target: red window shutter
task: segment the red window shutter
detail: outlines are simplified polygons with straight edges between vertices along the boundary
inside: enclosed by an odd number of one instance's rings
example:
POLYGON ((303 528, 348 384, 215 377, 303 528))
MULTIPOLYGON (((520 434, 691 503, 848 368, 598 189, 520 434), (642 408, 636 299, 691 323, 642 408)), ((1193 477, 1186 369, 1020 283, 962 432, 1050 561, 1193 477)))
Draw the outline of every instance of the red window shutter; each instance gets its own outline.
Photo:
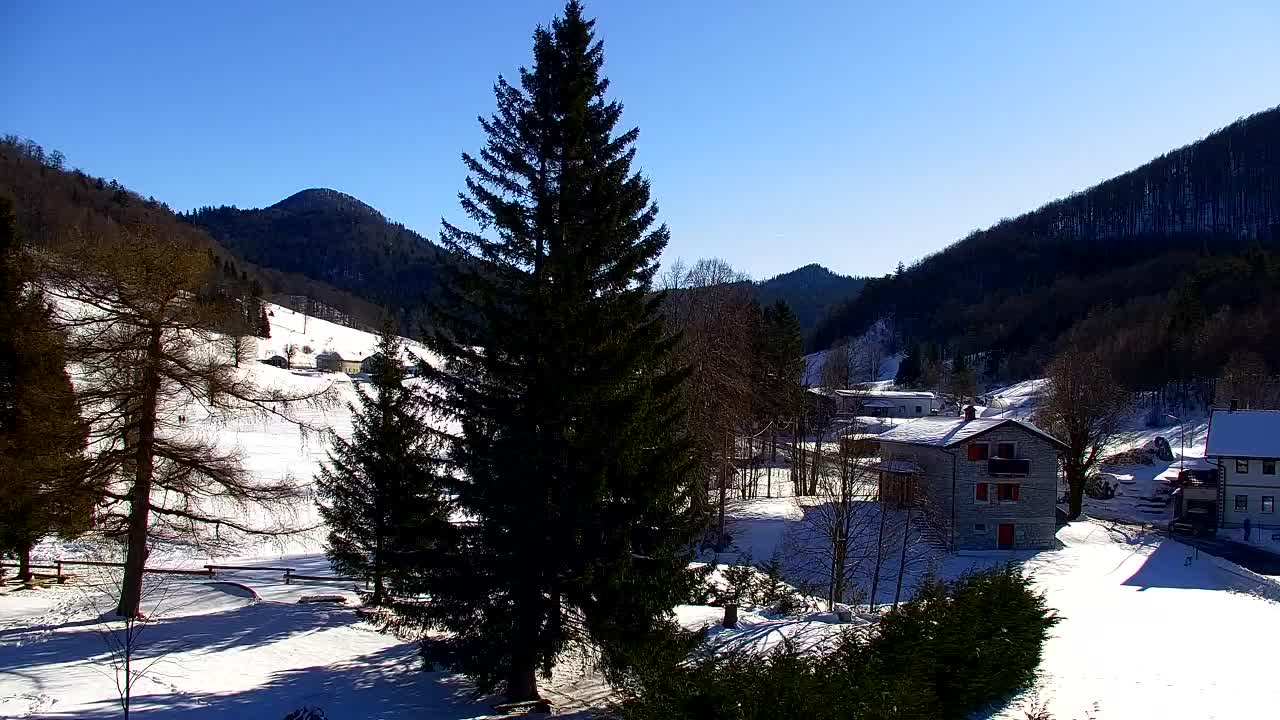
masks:
POLYGON ((988 487, 987 483, 977 483, 976 488, 976 499, 979 501, 988 501, 988 487))
POLYGON ((980 453, 981 447, 976 444, 968 444, 968 461, 978 461, 982 459, 980 453))
POLYGON ((1011 487, 1011 499, 1014 501, 1018 501, 1020 498, 1020 484, 1013 484, 1011 487))

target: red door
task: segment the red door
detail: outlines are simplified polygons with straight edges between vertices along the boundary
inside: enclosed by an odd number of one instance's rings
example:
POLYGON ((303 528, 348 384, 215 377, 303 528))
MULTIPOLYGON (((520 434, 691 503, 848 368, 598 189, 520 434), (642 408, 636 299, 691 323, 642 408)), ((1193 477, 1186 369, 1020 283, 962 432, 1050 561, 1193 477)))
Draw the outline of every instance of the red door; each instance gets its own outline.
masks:
POLYGON ((1012 549, 1014 544, 1014 524, 1000 524, 998 527, 998 549, 1012 549))

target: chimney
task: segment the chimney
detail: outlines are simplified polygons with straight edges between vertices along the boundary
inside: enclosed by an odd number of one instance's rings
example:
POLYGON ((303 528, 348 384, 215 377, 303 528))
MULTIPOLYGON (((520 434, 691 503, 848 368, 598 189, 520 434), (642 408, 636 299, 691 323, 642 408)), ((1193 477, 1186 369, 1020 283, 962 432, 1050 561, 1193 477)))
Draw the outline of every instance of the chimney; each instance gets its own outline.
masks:
POLYGON ((1235 411, 1239 409, 1239 400, 1236 398, 1232 398, 1230 401, 1230 411, 1235 411))
POLYGON ((976 416, 976 410, 973 405, 969 405, 964 408, 964 418, 966 422, 975 420, 976 416))

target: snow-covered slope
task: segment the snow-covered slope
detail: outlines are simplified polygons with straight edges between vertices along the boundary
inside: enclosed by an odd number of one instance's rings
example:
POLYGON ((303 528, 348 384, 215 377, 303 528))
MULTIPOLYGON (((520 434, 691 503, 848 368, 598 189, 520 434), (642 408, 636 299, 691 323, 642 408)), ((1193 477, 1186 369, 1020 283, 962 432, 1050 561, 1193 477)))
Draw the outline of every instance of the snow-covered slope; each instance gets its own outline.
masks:
MULTIPOLYGON (((314 356, 322 352, 336 351, 346 359, 360 360, 369 356, 377 349, 378 335, 308 316, 302 313, 271 303, 265 303, 271 330, 271 338, 256 338, 259 358, 265 359, 275 355, 285 356, 285 346, 292 344, 298 349, 293 360, 293 366, 300 368, 314 367, 314 356)), ((418 342, 403 338, 401 342, 407 352, 421 358, 427 358, 430 353, 418 342)))

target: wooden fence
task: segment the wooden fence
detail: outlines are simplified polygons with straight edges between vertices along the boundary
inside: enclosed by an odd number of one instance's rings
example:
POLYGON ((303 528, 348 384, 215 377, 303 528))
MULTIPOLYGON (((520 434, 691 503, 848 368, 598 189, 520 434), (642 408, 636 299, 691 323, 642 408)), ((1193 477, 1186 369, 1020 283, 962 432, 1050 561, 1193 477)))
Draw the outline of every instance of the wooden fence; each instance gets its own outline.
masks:
MULTIPOLYGON (((367 578, 301 574, 295 568, 283 566, 242 566, 207 564, 201 569, 171 568, 161 568, 149 567, 144 569, 144 573, 192 576, 215 577, 219 571, 254 572, 272 572, 283 573, 283 580, 287 586, 295 581, 310 582, 351 582, 368 584, 367 578)), ((64 566, 124 567, 124 563, 118 562, 60 559, 29 564, 30 570, 54 570, 54 573, 40 572, 32 572, 32 576, 56 579, 57 583, 64 583, 69 576, 64 570, 64 566)), ((0 562, 0 580, 4 577, 6 568, 20 568, 18 563, 0 562)))

